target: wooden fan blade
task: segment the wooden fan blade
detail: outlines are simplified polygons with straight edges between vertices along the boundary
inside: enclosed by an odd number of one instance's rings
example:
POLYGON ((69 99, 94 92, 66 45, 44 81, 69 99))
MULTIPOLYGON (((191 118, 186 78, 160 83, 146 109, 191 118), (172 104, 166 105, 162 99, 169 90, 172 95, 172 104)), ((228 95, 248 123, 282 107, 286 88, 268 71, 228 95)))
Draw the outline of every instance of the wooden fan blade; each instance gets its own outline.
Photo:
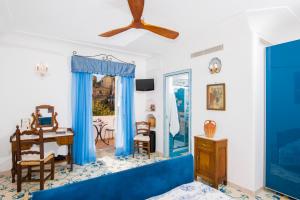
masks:
POLYGON ((144 7, 144 0, 128 0, 128 2, 132 15, 134 19, 135 22, 140 21, 143 11, 144 7))
POLYGON ((170 39, 176 39, 179 35, 179 33, 175 31, 164 28, 161 27, 148 24, 143 24, 143 26, 141 28, 145 29, 162 36, 170 39))
POLYGON ((128 26, 117 29, 112 30, 101 34, 98 36, 106 37, 110 37, 123 32, 132 28, 130 25, 128 26))

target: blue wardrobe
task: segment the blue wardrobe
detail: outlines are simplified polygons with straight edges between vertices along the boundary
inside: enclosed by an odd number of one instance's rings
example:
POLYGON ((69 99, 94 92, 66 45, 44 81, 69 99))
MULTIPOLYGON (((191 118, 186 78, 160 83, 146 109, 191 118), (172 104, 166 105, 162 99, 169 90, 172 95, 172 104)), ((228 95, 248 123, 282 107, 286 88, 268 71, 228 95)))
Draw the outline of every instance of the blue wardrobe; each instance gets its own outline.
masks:
POLYGON ((291 42, 269 47, 266 50, 266 187, 295 198, 300 199, 300 40, 291 42))

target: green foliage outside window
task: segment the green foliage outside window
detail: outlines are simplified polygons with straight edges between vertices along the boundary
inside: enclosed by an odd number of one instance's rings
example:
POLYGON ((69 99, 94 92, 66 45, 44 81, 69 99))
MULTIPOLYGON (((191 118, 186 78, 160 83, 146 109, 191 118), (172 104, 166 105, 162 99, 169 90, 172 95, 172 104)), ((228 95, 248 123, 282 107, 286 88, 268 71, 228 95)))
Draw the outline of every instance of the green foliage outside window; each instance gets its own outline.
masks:
POLYGON ((93 79, 93 116, 103 116, 114 115, 114 106, 115 100, 114 102, 115 97, 114 95, 115 89, 114 85, 115 79, 114 77, 106 76, 100 78, 100 80, 99 81, 99 77, 94 76, 93 79))
POLYGON ((93 103, 93 116, 103 116, 114 115, 114 111, 109 105, 102 101, 100 101, 94 100, 93 103))

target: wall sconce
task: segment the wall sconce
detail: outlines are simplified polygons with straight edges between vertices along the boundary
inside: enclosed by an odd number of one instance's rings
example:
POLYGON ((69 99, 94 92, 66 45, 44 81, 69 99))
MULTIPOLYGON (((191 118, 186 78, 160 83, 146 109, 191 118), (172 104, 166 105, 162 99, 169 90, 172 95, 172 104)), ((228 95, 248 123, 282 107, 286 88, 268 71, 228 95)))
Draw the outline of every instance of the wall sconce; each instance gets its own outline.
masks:
POLYGON ((215 57, 213 58, 212 58, 209 64, 209 72, 212 74, 218 73, 220 72, 222 67, 222 63, 220 59, 216 57, 215 57))
POLYGON ((37 64, 35 69, 37 74, 38 74, 43 77, 44 76, 48 73, 48 65, 40 63, 38 64, 37 64))

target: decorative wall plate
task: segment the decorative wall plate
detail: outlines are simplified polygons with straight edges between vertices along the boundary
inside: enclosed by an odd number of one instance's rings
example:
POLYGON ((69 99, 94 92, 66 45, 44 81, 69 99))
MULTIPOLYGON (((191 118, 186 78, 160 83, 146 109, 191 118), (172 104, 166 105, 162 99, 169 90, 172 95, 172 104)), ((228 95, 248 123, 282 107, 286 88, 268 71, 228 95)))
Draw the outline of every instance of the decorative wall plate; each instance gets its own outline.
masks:
POLYGON ((215 58, 212 58, 209 64, 209 67, 208 67, 211 74, 218 73, 220 72, 222 67, 222 63, 220 59, 217 57, 213 57, 215 58))

